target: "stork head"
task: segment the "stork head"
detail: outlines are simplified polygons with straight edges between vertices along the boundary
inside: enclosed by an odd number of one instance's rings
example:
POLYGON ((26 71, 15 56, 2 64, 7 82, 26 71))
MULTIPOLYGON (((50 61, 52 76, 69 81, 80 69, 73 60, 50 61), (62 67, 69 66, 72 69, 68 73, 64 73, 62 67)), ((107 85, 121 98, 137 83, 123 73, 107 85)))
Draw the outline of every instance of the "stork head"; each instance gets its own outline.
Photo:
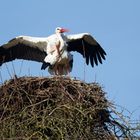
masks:
POLYGON ((58 27, 57 27, 55 31, 57 33, 62 33, 70 31, 69 30, 64 28, 58 27))

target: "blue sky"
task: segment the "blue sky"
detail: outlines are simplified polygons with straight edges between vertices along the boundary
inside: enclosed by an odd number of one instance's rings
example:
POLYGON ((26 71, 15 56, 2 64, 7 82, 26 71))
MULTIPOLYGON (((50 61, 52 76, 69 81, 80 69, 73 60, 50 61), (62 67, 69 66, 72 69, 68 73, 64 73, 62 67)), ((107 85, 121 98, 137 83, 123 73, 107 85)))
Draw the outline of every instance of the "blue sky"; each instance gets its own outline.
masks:
MULTIPOLYGON (((130 112, 134 111, 133 116, 135 118, 140 119, 140 63, 138 62, 140 58, 140 0, 117 0, 116 1, 110 0, 68 0, 70 1, 62 0, 26 0, 22 1, 16 0, 0 0, 0 44, 6 43, 9 40, 15 37, 15 36, 24 35, 44 37, 53 34, 56 27, 59 26, 65 27, 70 30, 69 34, 74 34, 84 32, 88 32, 92 34, 105 50, 107 53, 107 58, 102 65, 94 68, 94 69, 89 66, 84 66, 84 59, 78 54, 74 54, 74 67, 71 76, 84 80, 84 69, 85 67, 85 80, 88 82, 93 82, 95 81, 99 83, 107 93, 107 97, 116 104, 127 108, 130 112)), ((12 63, 8 63, 0 68, 1 78, 0 82, 10 78, 10 75, 13 75, 15 69, 17 75, 20 76, 30 75, 35 76, 47 76, 49 75, 47 71, 40 71, 41 63, 23 61, 19 61, 15 61, 12 63)))

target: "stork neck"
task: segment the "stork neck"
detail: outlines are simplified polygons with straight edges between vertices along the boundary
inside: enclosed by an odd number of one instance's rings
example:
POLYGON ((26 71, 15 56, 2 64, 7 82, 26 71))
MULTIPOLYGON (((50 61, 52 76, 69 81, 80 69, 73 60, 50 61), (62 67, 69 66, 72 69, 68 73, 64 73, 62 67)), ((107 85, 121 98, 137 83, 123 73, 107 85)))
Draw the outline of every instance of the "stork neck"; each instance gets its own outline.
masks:
POLYGON ((63 39, 62 35, 63 37, 63 34, 61 33, 56 33, 56 34, 61 42, 63 39))
POLYGON ((59 41, 60 39, 61 44, 65 45, 64 44, 64 34, 60 33, 56 33, 56 36, 57 34, 59 41))

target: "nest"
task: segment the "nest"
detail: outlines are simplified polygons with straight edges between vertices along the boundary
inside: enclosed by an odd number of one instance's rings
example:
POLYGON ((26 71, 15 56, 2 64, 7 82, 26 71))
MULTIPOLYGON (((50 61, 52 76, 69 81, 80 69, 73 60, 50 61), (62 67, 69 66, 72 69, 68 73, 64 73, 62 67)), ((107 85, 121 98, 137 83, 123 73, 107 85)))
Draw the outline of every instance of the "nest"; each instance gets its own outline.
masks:
POLYGON ((39 140, 37 139, 54 140, 111 140, 115 140, 121 138, 125 138, 129 139, 127 127, 119 123, 111 116, 111 111, 109 107, 113 105, 105 98, 105 93, 100 86, 96 83, 92 83, 88 84, 84 82, 75 79, 71 79, 67 77, 54 77, 50 78, 34 77, 23 77, 19 78, 15 78, 5 82, 0 88, 0 139, 6 139, 10 138, 23 140, 28 139, 39 140))

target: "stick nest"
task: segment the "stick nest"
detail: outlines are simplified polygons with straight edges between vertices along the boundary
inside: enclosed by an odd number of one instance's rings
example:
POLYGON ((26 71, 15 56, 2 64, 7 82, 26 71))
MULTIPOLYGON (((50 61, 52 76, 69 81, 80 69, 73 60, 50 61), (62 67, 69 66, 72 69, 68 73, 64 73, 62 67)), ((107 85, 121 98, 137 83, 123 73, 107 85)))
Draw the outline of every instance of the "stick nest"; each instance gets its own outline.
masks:
POLYGON ((105 93, 100 86, 96 83, 92 83, 88 84, 84 82, 75 79, 71 79, 66 77, 54 77, 50 78, 32 77, 20 77, 22 78, 17 78, 7 81, 2 85, 0 87, 0 129, 1 133, 0 135, 0 139, 6 139, 8 138, 24 140, 24 139, 35 140, 41 139, 50 140, 106 140, 115 140, 121 138, 129 138, 127 128, 123 125, 117 122, 111 115, 110 107, 113 105, 105 98, 105 93))

